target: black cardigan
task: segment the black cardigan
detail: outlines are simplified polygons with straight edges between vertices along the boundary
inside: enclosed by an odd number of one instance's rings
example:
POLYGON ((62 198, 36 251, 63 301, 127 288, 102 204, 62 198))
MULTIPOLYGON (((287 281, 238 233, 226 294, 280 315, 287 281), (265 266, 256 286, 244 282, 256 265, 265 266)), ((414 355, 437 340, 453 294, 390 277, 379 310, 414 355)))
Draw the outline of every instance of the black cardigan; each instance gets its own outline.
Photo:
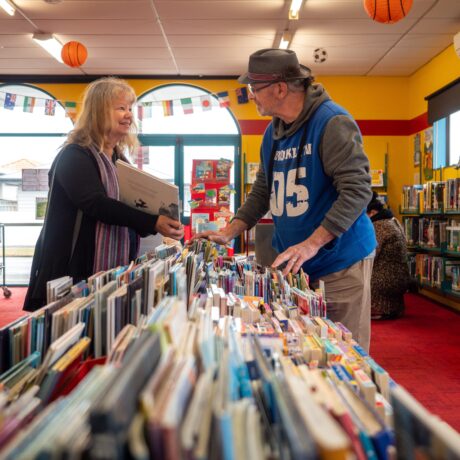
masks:
POLYGON ((49 175, 50 187, 45 223, 37 242, 33 259, 29 286, 24 305, 24 310, 33 311, 46 304, 46 282, 67 275, 72 276, 74 283, 87 278, 93 273, 95 243, 95 232, 97 220, 112 225, 118 225, 130 227, 142 236, 153 234, 158 217, 133 208, 107 196, 101 180, 96 160, 90 150, 74 143, 64 147, 53 162, 49 175), (82 220, 72 257, 72 242, 76 218, 79 208, 82 212, 82 220), (53 184, 51 188, 53 174, 55 175, 53 184))

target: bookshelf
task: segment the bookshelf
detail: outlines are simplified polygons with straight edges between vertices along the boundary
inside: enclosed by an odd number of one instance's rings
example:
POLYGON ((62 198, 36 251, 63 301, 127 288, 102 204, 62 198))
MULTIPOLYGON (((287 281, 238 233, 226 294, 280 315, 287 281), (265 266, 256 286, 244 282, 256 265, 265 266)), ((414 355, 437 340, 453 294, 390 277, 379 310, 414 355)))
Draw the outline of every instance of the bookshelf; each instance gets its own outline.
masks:
POLYGON ((409 256, 410 273, 419 285, 420 293, 450 307, 460 311, 460 286, 459 282, 460 264, 460 179, 455 179, 446 181, 433 181, 420 186, 403 186, 402 204, 400 208, 409 256))

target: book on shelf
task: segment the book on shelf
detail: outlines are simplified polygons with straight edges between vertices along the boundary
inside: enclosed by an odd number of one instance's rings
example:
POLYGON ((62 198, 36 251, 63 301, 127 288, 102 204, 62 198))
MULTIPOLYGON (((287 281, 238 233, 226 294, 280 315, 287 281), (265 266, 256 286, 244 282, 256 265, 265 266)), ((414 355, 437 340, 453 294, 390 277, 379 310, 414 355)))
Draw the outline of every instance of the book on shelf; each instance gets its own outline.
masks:
POLYGON ((177 186, 167 181, 139 169, 121 160, 117 160, 116 164, 120 193, 120 200, 126 204, 136 209, 157 215, 164 215, 179 220, 179 195, 177 186))

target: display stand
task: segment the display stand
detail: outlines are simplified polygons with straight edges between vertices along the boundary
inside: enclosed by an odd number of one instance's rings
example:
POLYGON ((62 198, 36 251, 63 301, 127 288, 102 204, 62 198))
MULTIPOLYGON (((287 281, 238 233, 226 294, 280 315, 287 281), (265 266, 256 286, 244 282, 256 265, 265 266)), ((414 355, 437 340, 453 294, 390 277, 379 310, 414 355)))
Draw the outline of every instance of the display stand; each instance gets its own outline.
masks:
POLYGON ((191 187, 191 213, 190 223, 192 236, 197 233, 209 230, 216 231, 226 227, 234 214, 230 211, 230 197, 232 191, 230 185, 230 170, 233 163, 228 160, 223 159, 219 160, 198 160, 193 160, 191 187))

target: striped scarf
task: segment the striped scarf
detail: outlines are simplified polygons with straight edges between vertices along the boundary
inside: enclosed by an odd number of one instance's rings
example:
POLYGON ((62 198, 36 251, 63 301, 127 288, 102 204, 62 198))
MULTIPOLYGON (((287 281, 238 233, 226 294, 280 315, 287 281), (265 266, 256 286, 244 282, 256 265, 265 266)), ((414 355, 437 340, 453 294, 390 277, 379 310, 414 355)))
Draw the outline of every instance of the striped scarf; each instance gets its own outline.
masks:
MULTIPOLYGON (((129 263, 129 235, 127 227, 106 224, 98 220, 96 224, 95 241, 95 249, 93 269, 94 273, 107 270, 121 265, 125 265, 129 263)), ((115 165, 109 159, 105 154, 92 147, 91 151, 97 162, 102 183, 109 198, 119 200, 119 188, 115 165)))

